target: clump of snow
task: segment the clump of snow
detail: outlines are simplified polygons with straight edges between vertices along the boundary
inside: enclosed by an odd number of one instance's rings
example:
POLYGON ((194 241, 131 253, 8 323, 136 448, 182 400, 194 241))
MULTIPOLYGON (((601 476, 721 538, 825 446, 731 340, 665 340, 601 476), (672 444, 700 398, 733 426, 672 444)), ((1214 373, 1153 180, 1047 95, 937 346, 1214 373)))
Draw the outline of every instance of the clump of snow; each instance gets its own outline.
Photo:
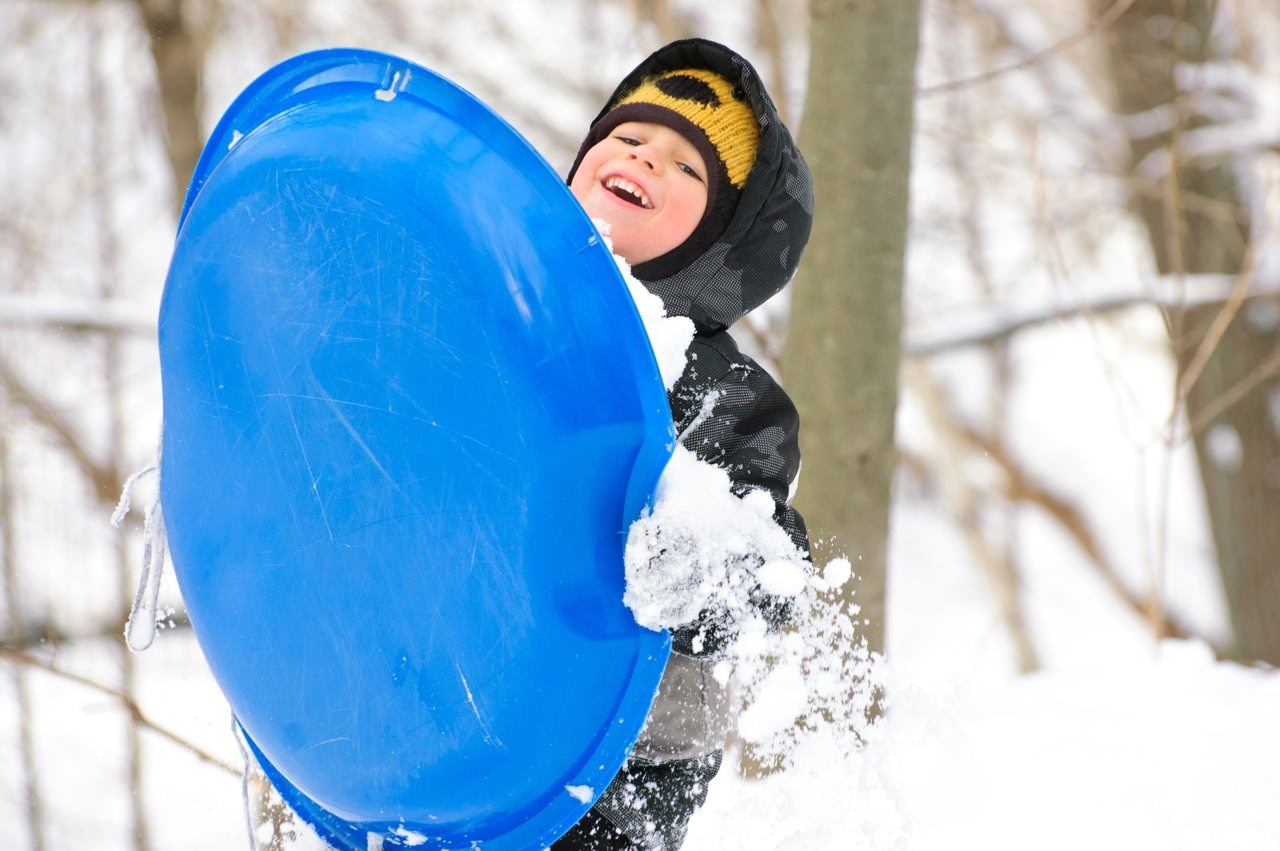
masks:
POLYGON ((739 736, 751 744, 756 760, 784 769, 794 765, 803 744, 818 736, 830 741, 829 747, 842 754, 854 754, 870 734, 873 721, 868 720, 881 691, 881 658, 870 651, 855 622, 859 607, 837 594, 827 592, 811 576, 801 594, 794 598, 791 625, 785 630, 760 636, 755 645, 740 640, 732 649, 741 705, 739 736))
POLYGON ((796 597, 804 590, 806 579, 805 569, 795 561, 774 560, 762 565, 757 573, 757 578, 763 591, 768 594, 780 597, 796 597))
POLYGON ((111 517, 112 527, 119 528, 130 511, 132 507, 133 492, 139 483, 148 476, 157 471, 157 465, 151 464, 132 474, 124 483, 120 497, 111 517))
POLYGON ((580 802, 586 804, 590 803, 594 797, 594 788, 588 785, 566 785, 565 788, 569 795, 580 802))
POLYGON ((660 480, 652 507, 630 529, 625 551, 626 585, 624 601, 641 625, 653 629, 670 628, 694 621, 703 609, 724 612, 740 618, 752 611, 751 596, 759 583, 761 564, 770 565, 770 575, 790 590, 804 583, 803 560, 788 535, 772 520, 772 499, 740 499, 731 492, 731 481, 725 470, 701 461, 685 447, 677 446, 660 480))
POLYGON ((744 708, 738 722, 738 734, 744 741, 754 744, 766 742, 778 735, 793 724, 804 713, 807 696, 807 691, 802 671, 799 666, 791 664, 780 664, 768 671, 761 679, 752 702, 744 708))
POLYGON ((265 847, 275 839, 276 830, 276 826, 269 821, 263 821, 256 826, 253 830, 253 838, 255 843, 255 847, 260 846, 265 847))
POLYGON ((849 560, 843 557, 837 557, 830 560, 823 570, 820 590, 836 590, 844 586, 852 576, 852 566, 849 560))
POLYGON ((395 828, 390 832, 396 837, 405 845, 409 847, 417 847, 425 844, 428 838, 424 834, 410 830, 402 825, 395 828))
MULTIPOLYGON (((650 291, 632 275, 630 267, 626 260, 615 254, 614 258, 620 271, 643 323, 656 359, 665 389, 670 390, 685 368, 687 348, 694 335, 694 325, 689 318, 681 316, 668 316, 661 298, 650 291)), ((606 245, 612 252, 612 243, 609 235, 610 227, 607 221, 597 219, 591 219, 604 239, 606 245)))

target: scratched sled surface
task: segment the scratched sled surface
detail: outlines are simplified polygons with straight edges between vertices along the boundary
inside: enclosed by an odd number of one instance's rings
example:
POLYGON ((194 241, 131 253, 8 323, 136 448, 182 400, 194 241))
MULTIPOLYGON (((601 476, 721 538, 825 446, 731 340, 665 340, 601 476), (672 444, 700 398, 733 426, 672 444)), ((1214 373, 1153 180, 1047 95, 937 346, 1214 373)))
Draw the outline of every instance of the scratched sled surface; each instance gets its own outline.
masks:
POLYGON ((241 95, 212 135, 188 192, 161 309, 160 341, 165 417, 161 492, 176 572, 200 644, 251 745, 287 799, 332 845, 365 849, 370 831, 387 837, 384 846, 536 848, 573 825, 607 784, 637 736, 667 657, 667 636, 639 628, 622 604, 624 531, 649 498, 675 438, 651 349, 613 261, 561 180, 515 132, 470 95, 425 69, 377 52, 335 50, 303 55, 270 70, 241 95))

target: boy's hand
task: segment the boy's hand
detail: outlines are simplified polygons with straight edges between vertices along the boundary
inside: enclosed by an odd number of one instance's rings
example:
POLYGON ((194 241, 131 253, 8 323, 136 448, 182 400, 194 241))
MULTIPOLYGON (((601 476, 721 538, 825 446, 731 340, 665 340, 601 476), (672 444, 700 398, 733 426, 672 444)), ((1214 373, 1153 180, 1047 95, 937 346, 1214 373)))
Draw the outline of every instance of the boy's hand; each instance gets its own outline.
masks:
POLYGON ((627 588, 624 601, 632 610, 638 623, 652 629, 673 628, 696 621, 703 610, 707 609, 722 582, 721 555, 709 541, 699 539, 697 530, 687 525, 669 522, 653 522, 652 516, 632 525, 626 546, 627 588))
POLYGON ((768 491, 756 489, 737 495, 726 471, 700 460, 678 445, 660 481, 652 510, 630 525, 625 551, 626 592, 623 599, 639 624, 651 629, 677 629, 676 651, 691 654, 715 653, 727 649, 744 619, 761 616, 774 625, 785 618, 786 600, 802 592, 808 581, 808 564, 788 534, 773 518, 778 506, 768 491))
POLYGON ((747 617, 762 616, 772 629, 786 623, 790 616, 790 598, 765 593, 758 579, 766 560, 760 555, 725 546, 723 532, 717 537, 697 528, 670 524, 635 524, 627 544, 627 592, 624 600, 642 625, 655 629, 671 628, 674 652, 696 657, 724 655, 737 637, 740 625, 747 617))

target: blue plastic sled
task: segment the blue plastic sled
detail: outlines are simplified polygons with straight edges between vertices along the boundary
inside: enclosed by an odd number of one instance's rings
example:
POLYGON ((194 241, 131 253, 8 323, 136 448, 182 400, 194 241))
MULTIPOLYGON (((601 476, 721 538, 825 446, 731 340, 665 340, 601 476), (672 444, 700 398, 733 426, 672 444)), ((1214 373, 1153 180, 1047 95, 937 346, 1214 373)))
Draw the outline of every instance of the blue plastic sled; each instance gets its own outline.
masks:
POLYGON ((579 819, 614 776, 639 733, 668 655, 668 636, 640 628, 622 604, 624 531, 648 501, 675 439, 654 355, 614 262, 563 182, 516 132, 478 101, 437 74, 393 56, 355 49, 302 54, 268 71, 241 95, 212 133, 187 195, 159 316, 165 420, 161 493, 178 581, 204 654, 258 758, 289 804, 336 847, 364 850, 372 832, 388 847, 527 849, 547 846, 579 819))

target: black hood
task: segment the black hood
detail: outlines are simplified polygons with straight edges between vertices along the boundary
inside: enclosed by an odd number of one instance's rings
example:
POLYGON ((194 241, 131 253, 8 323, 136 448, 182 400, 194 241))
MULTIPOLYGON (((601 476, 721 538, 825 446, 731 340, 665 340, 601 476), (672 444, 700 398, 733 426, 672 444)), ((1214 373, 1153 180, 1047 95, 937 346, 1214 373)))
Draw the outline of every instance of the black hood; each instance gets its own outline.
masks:
MULTIPOLYGON (((739 84, 759 123, 761 135, 757 155, 735 211, 724 231, 706 251, 677 271, 653 267, 653 261, 633 266, 633 275, 664 301, 668 314, 689 316, 703 334, 722 330, 781 290, 792 278, 809 235, 813 210, 813 193, 809 170, 754 68, 744 58, 722 45, 701 38, 673 42, 653 53, 624 78, 592 124, 593 128, 623 96, 638 86, 646 78, 662 72, 684 68, 706 68, 739 84)), ((570 182, 585 152, 584 146, 568 175, 570 182)))

